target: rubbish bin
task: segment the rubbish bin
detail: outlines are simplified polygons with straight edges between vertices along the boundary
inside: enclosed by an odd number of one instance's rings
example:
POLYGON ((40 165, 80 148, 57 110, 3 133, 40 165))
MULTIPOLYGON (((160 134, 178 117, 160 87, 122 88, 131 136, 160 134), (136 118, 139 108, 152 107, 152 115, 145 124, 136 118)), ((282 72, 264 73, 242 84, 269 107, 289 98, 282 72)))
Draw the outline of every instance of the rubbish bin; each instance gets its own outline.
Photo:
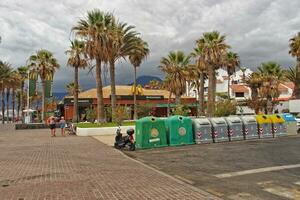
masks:
POLYGON ((265 115, 257 115, 256 118, 258 124, 258 128, 259 138, 267 138, 274 137, 273 135, 272 126, 272 122, 269 116, 265 115))
POLYGON ((212 126, 210 121, 206 118, 196 118, 198 119, 193 119, 193 129, 195 141, 197 144, 204 143, 209 143, 213 142, 212 135, 212 126))
POLYGON ((241 117, 243 124, 244 139, 248 140, 249 139, 257 139, 259 138, 258 131, 258 125, 255 116, 241 116, 241 117))
POLYGON ((286 136, 287 134, 286 130, 286 126, 284 118, 280 115, 279 114, 276 114, 268 116, 271 118, 272 124, 272 128, 274 137, 277 136, 286 136))
POLYGON ((292 114, 288 113, 283 113, 285 114, 280 115, 284 118, 286 127, 286 131, 288 135, 296 135, 298 130, 297 123, 296 119, 295 118, 292 114))
POLYGON ((192 128, 192 122, 191 118, 178 115, 174 115, 176 116, 172 116, 166 119, 165 124, 166 122, 167 136, 168 145, 173 146, 188 144, 194 144, 194 140, 192 128))
POLYGON ((218 117, 216 118, 210 118, 211 123, 213 128, 212 127, 213 133, 213 141, 216 142, 229 141, 228 134, 228 126, 225 119, 223 118, 218 117))
POLYGON ((239 117, 235 116, 228 116, 230 117, 225 117, 226 123, 227 121, 228 129, 228 133, 229 141, 239 140, 243 140, 244 138, 243 129, 243 125, 242 121, 239 117))
POLYGON ((158 147, 162 147, 167 146, 167 142, 166 133, 165 123, 163 119, 152 117, 144 117, 146 118, 142 118, 137 121, 136 122, 136 148, 139 149, 149 148, 158 147))

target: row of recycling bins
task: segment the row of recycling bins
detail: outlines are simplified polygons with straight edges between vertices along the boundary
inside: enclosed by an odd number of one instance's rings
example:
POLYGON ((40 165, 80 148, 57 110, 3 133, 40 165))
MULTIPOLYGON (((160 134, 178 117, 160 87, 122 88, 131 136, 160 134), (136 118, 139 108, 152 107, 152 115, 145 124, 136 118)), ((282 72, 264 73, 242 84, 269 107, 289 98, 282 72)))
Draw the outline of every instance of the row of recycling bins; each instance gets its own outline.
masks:
POLYGON ((180 116, 173 116, 166 119, 151 117, 146 117, 141 119, 136 122, 136 147, 140 149, 158 147, 183 145, 192 144, 219 142, 228 141, 252 139, 264 138, 268 138, 287 135, 288 133, 295 134, 297 133, 297 124, 295 118, 290 114, 283 114, 281 115, 277 114, 275 115, 237 116, 213 118, 200 118, 192 119, 188 117, 180 116))

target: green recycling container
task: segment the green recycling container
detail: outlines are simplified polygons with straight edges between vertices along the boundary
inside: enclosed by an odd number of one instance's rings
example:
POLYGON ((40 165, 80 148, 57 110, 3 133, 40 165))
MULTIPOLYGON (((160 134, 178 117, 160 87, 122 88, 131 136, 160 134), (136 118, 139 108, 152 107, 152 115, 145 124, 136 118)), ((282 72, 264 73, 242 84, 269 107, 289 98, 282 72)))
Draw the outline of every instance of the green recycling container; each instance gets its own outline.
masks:
POLYGON ((188 144, 194 144, 194 140, 192 128, 192 122, 191 118, 178 115, 176 115, 166 119, 167 136, 168 144, 171 146, 183 145, 188 144))
POLYGON ((139 149, 143 149, 157 147, 161 147, 168 146, 167 144, 166 131, 165 123, 163 119, 152 117, 144 117, 146 118, 142 118, 137 121, 136 122, 136 148, 139 149))

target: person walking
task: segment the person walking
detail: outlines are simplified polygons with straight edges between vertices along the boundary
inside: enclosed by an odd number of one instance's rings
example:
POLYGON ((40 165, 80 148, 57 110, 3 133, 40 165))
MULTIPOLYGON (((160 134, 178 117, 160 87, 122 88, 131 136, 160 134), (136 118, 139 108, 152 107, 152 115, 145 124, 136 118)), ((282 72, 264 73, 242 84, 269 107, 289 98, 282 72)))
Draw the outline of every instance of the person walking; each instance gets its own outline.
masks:
POLYGON ((61 133, 62 136, 65 136, 65 132, 66 122, 64 118, 64 116, 62 116, 59 122, 60 123, 61 133))
POLYGON ((48 126, 49 125, 51 132, 51 137, 55 137, 56 135, 56 125, 54 116, 50 116, 47 121, 48 126))

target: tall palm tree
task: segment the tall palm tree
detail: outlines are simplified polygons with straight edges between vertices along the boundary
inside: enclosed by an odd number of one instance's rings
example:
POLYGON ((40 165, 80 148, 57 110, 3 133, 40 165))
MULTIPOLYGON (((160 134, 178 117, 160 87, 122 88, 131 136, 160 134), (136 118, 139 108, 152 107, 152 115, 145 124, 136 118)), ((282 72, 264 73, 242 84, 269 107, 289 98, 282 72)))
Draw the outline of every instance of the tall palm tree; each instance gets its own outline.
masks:
POLYGON ((0 87, 2 95, 2 122, 4 125, 5 113, 5 91, 11 76, 12 69, 10 64, 9 63, 0 61, 0 87))
POLYGON ((21 83, 22 79, 20 73, 19 75, 18 71, 13 71, 11 77, 11 82, 10 84, 12 92, 11 95, 12 99, 11 103, 12 101, 12 121, 15 122, 15 106, 16 90, 20 88, 21 83))
POLYGON ((23 97, 24 95, 24 89, 25 81, 28 77, 28 67, 26 66, 22 66, 18 68, 17 69, 19 76, 20 74, 21 81, 19 99, 18 110, 17 108, 18 112, 17 114, 19 118, 19 110, 21 109, 22 116, 23 118, 23 114, 22 110, 23 111, 25 106, 24 105, 23 97))
POLYGON ((263 84, 263 79, 260 73, 259 72, 255 72, 250 75, 250 76, 246 78, 245 82, 251 89, 251 101, 249 103, 251 104, 250 107, 254 108, 256 114, 258 114, 260 109, 260 104, 261 102, 259 100, 259 90, 262 86, 263 84))
POLYGON ((107 52, 108 54, 108 33, 110 32, 110 28, 115 21, 114 16, 110 13, 106 13, 96 9, 93 10, 88 12, 86 17, 84 19, 80 19, 77 23, 77 25, 72 28, 76 35, 82 38, 86 45, 85 50, 90 59, 96 61, 96 76, 97 98, 97 118, 98 122, 105 122, 104 111, 104 106, 102 85, 102 79, 101 74, 102 76, 101 63, 107 63, 108 61, 107 52))
POLYGON ((291 56, 296 57, 297 61, 296 72, 296 76, 294 92, 296 98, 299 99, 300 99, 300 32, 298 32, 298 34, 294 36, 294 37, 290 39, 289 43, 290 49, 289 53, 291 56))
POLYGON ((73 81, 74 87, 74 93, 72 94, 74 97, 73 117, 73 122, 78 122, 79 117, 78 114, 78 102, 79 82, 79 69, 84 69, 88 64, 85 52, 85 42, 74 39, 76 40, 72 41, 71 40, 71 44, 70 48, 66 52, 69 56, 67 63, 70 66, 74 68, 74 83, 73 81))
POLYGON ((161 59, 159 68, 165 73, 166 73, 166 76, 169 81, 169 87, 171 90, 175 95, 176 103, 179 104, 181 95, 185 93, 186 89, 186 74, 185 70, 186 68, 190 63, 190 56, 186 56, 183 51, 178 51, 176 52, 170 52, 167 57, 164 57, 161 59))
POLYGON ((114 21, 109 29, 108 40, 107 54, 109 65, 110 78, 111 86, 111 104, 113 120, 114 120, 116 108, 116 102, 115 69, 115 64, 119 58, 124 58, 130 54, 135 48, 135 46, 137 38, 138 33, 133 30, 134 26, 130 26, 125 23, 117 22, 114 21))
POLYGON ((129 60, 132 65, 133 65, 134 71, 134 89, 133 93, 134 99, 134 120, 138 119, 137 109, 137 105, 136 94, 137 93, 136 88, 136 72, 137 68, 141 65, 142 61, 147 57, 150 51, 148 47, 148 44, 140 38, 137 37, 133 40, 135 40, 134 44, 134 48, 130 51, 129 56, 129 60))
POLYGON ((214 112, 215 105, 216 89, 216 70, 222 66, 224 62, 224 55, 230 47, 230 46, 225 43, 225 36, 216 31, 212 31, 214 32, 209 32, 203 33, 203 36, 198 40, 196 42, 199 48, 203 49, 204 59, 207 64, 207 70, 209 82, 208 89, 208 107, 207 112, 208 116, 212 116, 214 112))
POLYGON ((203 49, 198 47, 196 48, 194 48, 194 50, 191 54, 192 57, 195 58, 196 61, 194 70, 192 70, 194 73, 194 77, 193 86, 197 89, 198 97, 198 105, 199 103, 198 110, 198 114, 199 116, 204 115, 204 89, 205 79, 207 79, 207 65, 205 62, 204 58, 203 49))
POLYGON ((237 67, 239 67, 240 63, 239 57, 238 54, 230 51, 225 54, 224 63, 225 67, 227 71, 228 77, 228 95, 228 99, 230 99, 230 85, 231 77, 235 72, 237 67))
POLYGON ((43 122, 44 120, 46 104, 46 99, 45 95, 46 87, 46 81, 49 80, 53 80, 53 77, 55 72, 59 67, 58 61, 56 59, 50 51, 43 49, 36 51, 36 54, 31 55, 29 59, 29 71, 33 71, 37 73, 38 73, 42 83, 42 113, 41 118, 43 122))

